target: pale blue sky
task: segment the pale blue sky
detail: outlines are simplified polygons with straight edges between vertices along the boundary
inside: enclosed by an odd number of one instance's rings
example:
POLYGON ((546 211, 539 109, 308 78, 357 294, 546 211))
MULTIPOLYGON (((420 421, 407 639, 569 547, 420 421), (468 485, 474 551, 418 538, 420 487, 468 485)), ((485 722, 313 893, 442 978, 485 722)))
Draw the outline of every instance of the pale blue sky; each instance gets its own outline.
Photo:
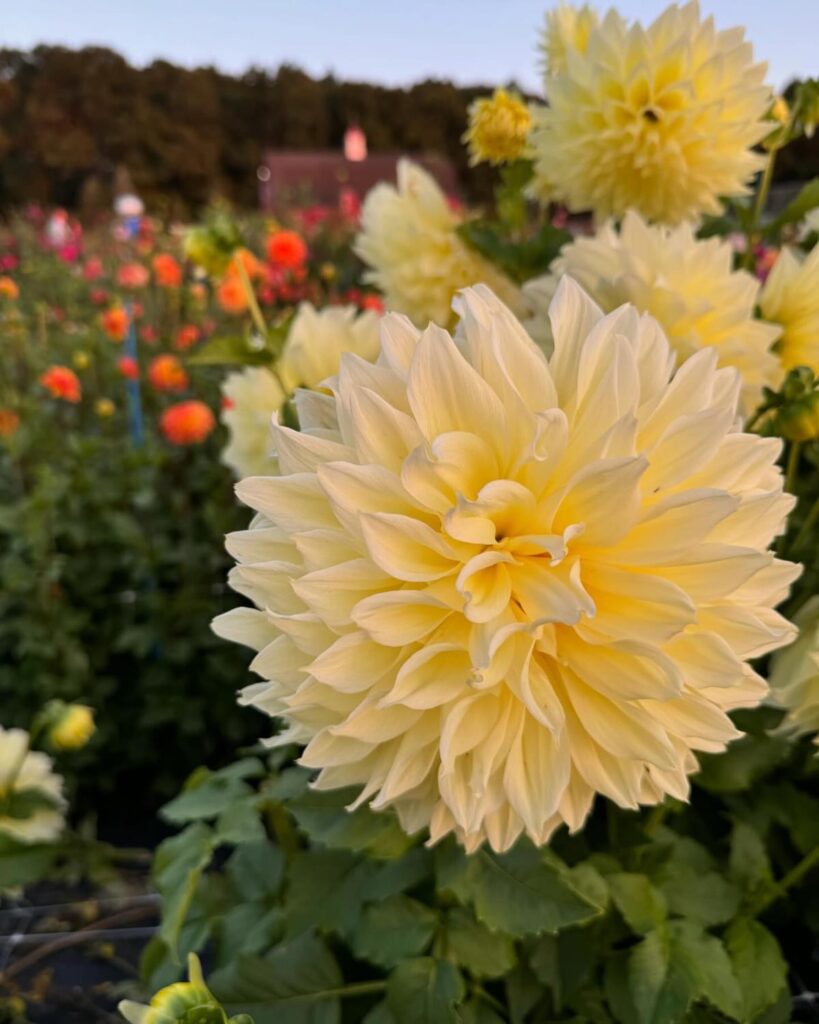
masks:
MULTIPOLYGON (((28 48, 40 42, 79 45, 93 43, 109 45, 140 65, 160 56, 187 65, 211 63, 234 73, 255 64, 272 69, 287 60, 317 75, 332 71, 342 78, 401 84, 432 76, 467 83, 495 83, 515 79, 526 87, 537 91, 535 47, 538 31, 551 0, 129 0, 29 0, 5 4, 0 25, 1 45, 28 48)), ((769 60, 769 81, 778 88, 795 75, 819 75, 819 4, 813 0, 703 0, 703 11, 714 14, 720 28, 744 24, 760 58, 769 60)), ((650 21, 666 4, 660 0, 620 0, 616 5, 624 15, 650 21)), ((604 10, 610 3, 596 3, 604 10)))

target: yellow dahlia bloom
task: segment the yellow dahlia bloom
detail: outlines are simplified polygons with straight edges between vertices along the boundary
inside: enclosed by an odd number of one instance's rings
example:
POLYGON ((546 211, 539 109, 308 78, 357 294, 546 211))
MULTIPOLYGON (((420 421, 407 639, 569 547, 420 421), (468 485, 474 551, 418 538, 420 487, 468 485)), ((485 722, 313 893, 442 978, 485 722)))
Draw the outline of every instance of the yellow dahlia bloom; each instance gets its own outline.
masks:
POLYGON ((808 366, 819 373, 819 245, 806 257, 788 247, 781 251, 767 279, 761 295, 760 306, 763 317, 782 325, 782 336, 779 347, 779 354, 783 367, 787 370, 800 365, 808 366))
POLYGON ((474 101, 469 108, 469 126, 463 137, 470 151, 470 163, 474 165, 484 161, 497 165, 517 160, 524 154, 531 125, 531 115, 527 105, 518 96, 503 89, 496 89, 492 96, 480 98, 474 101))
POLYGON ((544 71, 547 77, 564 72, 567 67, 569 50, 581 54, 585 54, 591 30, 599 24, 599 17, 596 11, 587 5, 576 7, 566 3, 562 3, 547 12, 545 27, 541 43, 544 71))
POLYGON ((517 308, 519 291, 502 273, 467 246, 456 233, 463 216, 455 211, 433 178, 418 165, 403 159, 398 166, 397 187, 384 183, 375 186, 365 199, 361 219, 362 229, 355 242, 355 251, 370 268, 364 279, 380 288, 390 310, 406 314, 418 326, 424 327, 431 321, 444 326, 451 321, 451 303, 456 292, 467 285, 486 283, 509 304, 517 308))
POLYGON ((29 734, 23 729, 5 729, 0 726, 0 833, 26 843, 36 843, 57 840, 64 827, 64 814, 63 779, 52 771, 52 761, 46 754, 29 750, 29 734))
POLYGON ((342 352, 353 352, 371 361, 378 353, 378 315, 371 311, 359 313, 355 307, 331 307, 318 311, 309 303, 302 303, 293 322, 275 374, 265 367, 252 367, 229 374, 222 386, 224 401, 222 420, 229 430, 229 440, 221 459, 238 477, 276 472, 276 462, 272 447, 271 425, 274 414, 279 411, 287 396, 282 389, 282 383, 290 394, 297 386, 313 388, 337 372, 342 352))
POLYGON ((721 210, 719 197, 746 194, 748 182, 761 167, 764 159, 751 148, 768 134, 771 123, 764 120, 773 96, 764 82, 766 65, 753 63, 753 52, 741 29, 717 32, 712 19, 701 20, 697 3, 671 6, 648 27, 628 23, 613 10, 589 30, 584 48, 569 46, 554 73, 546 77, 546 106, 536 112, 532 143, 536 154, 535 173, 571 211, 592 210, 598 217, 619 216, 632 206, 654 221, 674 223, 721 210))
POLYGON ((735 369, 717 369, 714 349, 702 349, 675 374, 673 353, 655 320, 627 306, 605 316, 575 283, 564 277, 551 307, 554 353, 548 361, 508 309, 485 286, 464 291, 455 304, 461 319, 454 337, 433 324, 421 333, 400 315, 385 316, 377 365, 346 355, 331 394, 301 393, 301 433, 275 427, 283 476, 245 479, 237 493, 257 514, 250 529, 227 538, 236 562, 231 584, 255 603, 216 619, 216 632, 259 650, 251 668, 265 680, 246 689, 242 700, 289 723, 275 744, 306 744, 301 763, 318 771, 318 789, 354 785, 375 810, 393 806, 408 833, 429 826, 431 842, 452 831, 468 850, 487 840, 495 850, 506 850, 522 832, 542 844, 561 823, 580 828, 598 792, 628 809, 686 795, 698 751, 719 751, 738 734, 726 713, 759 702, 768 688, 746 661, 787 642, 794 631, 774 610, 799 570, 766 551, 792 504, 776 464, 782 442, 742 433, 736 410, 740 381, 735 369))
POLYGON ((815 596, 795 616, 794 623, 800 630, 799 638, 789 647, 776 655, 772 662, 770 676, 770 685, 774 701, 787 711, 783 724, 784 731, 797 735, 814 734, 813 742, 819 746, 819 597, 815 596))
POLYGON ((729 243, 716 237, 698 241, 690 223, 673 228, 648 225, 636 211, 628 211, 618 232, 611 223, 605 223, 593 237, 581 237, 566 245, 546 276, 527 283, 523 290, 533 312, 525 324, 536 340, 549 344, 549 305, 562 275, 573 277, 607 313, 627 302, 656 317, 682 362, 704 347, 714 346, 721 366, 736 366, 743 378, 743 409, 750 414, 760 402, 762 385, 777 386, 782 375, 778 359, 769 349, 780 333, 778 327, 754 318, 760 287, 758 279, 745 271, 733 271, 733 251, 729 243))

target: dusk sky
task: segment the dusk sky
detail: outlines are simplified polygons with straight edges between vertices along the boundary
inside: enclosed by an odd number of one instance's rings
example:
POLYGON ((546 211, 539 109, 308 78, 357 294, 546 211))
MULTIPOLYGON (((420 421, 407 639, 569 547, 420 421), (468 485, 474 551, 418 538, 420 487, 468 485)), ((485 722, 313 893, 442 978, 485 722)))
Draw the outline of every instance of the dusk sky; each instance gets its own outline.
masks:
MULTIPOLYGON (((140 65, 159 57, 187 65, 212 64, 235 73, 254 64, 272 69, 287 61, 319 76, 332 70, 338 77, 402 85, 427 77, 450 78, 461 83, 501 83, 514 79, 533 92, 538 89, 535 47, 544 12, 551 5, 543 0, 344 0, 218 0, 131 0, 127 3, 95 0, 66 4, 64 0, 30 0, 5 7, 1 25, 4 46, 26 48, 45 42, 77 46, 94 43, 110 46, 140 65)), ((703 11, 714 14, 720 28, 743 23, 759 57, 769 61, 769 81, 778 88, 794 76, 819 75, 819 4, 800 0, 713 0, 702 4, 703 11)), ((649 21, 666 6, 658 0, 621 0, 616 5, 623 15, 649 21)))

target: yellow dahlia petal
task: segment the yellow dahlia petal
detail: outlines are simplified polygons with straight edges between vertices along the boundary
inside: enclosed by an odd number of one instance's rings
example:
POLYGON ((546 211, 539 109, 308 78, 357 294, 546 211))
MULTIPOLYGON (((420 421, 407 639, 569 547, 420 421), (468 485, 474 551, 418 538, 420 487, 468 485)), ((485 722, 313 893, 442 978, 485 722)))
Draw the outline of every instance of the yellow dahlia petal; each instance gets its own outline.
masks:
POLYGON ((778 348, 782 366, 786 370, 802 364, 819 373, 819 244, 804 259, 793 250, 785 249, 780 253, 766 281, 760 300, 760 306, 763 316, 781 326, 782 335, 778 348))

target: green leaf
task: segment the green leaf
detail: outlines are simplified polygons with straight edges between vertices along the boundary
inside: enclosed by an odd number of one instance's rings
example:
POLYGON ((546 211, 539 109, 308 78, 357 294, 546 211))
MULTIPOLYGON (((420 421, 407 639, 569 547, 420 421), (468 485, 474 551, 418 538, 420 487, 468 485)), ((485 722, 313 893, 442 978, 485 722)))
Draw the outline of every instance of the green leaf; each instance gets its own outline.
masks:
POLYGON ((284 936, 284 916, 281 908, 269 906, 263 902, 239 903, 229 909, 215 925, 215 929, 218 939, 218 965, 226 965, 241 954, 261 954, 269 949, 284 936))
POLYGON ((258 798, 255 794, 252 798, 236 802, 221 812, 217 821, 216 828, 217 837, 220 842, 238 845, 266 839, 266 833, 257 808, 258 798))
POLYGON ((362 1024, 395 1024, 395 1019, 385 999, 371 1009, 363 1019, 362 1024))
POLYGON ((214 832, 201 822, 196 822, 179 834, 164 841, 157 849, 153 867, 154 881, 162 897, 162 919, 158 935, 165 942, 173 957, 178 960, 178 947, 179 937, 192 903, 202 873, 210 861, 216 844, 214 832))
POLYGON ((667 929, 664 927, 648 934, 631 952, 628 965, 628 990, 639 1024, 672 1024, 682 1019, 694 997, 694 992, 686 975, 672 959, 670 938, 667 929))
POLYGON ((372 863, 344 851, 311 851, 298 854, 291 863, 286 903, 287 936, 294 937, 311 928, 316 928, 348 935, 356 928, 363 904, 367 897, 368 884, 374 872, 372 863))
POLYGON ((776 939, 764 926, 752 919, 739 918, 728 927, 725 936, 725 943, 741 993, 742 1019, 749 1021, 776 1003, 782 992, 787 986, 787 966, 776 939))
POLYGON ((478 918, 490 928, 516 937, 552 932, 593 919, 601 913, 601 908, 585 898, 571 882, 566 868, 557 858, 527 842, 521 842, 507 853, 500 856, 484 849, 468 857, 453 845, 442 849, 439 861, 439 885, 450 889, 463 901, 473 903, 478 918))
POLYGON ((394 895, 381 902, 366 907, 352 936, 352 948, 356 956, 386 968, 393 968, 403 959, 416 956, 424 952, 431 940, 439 918, 435 912, 420 902, 403 895, 394 895))
POLYGON ((211 975, 208 985, 229 1013, 249 1013, 256 1024, 336 1024, 340 1021, 339 990, 344 984, 341 972, 326 946, 315 935, 307 934, 287 945, 275 949, 265 957, 240 956, 235 962, 211 975))
POLYGON ((236 803, 254 795, 250 786, 240 778, 233 776, 225 776, 199 769, 191 777, 182 793, 163 807, 159 813, 165 820, 173 824, 185 824, 192 821, 213 819, 217 817, 233 807, 236 803))
POLYGON ((287 808, 310 839, 330 848, 367 852, 374 857, 389 859, 399 857, 417 842, 402 830, 395 815, 391 811, 376 813, 363 806, 351 812, 345 808, 357 796, 354 791, 345 789, 330 791, 306 791, 288 803, 287 808))
POLYGON ((387 1002, 397 1024, 457 1024, 460 1018, 457 1007, 464 999, 465 987, 461 975, 451 963, 426 957, 404 961, 390 975, 387 988, 387 1002))
POLYGON ((460 1021, 464 1024, 506 1024, 505 1019, 497 1014, 495 1010, 486 1002, 477 997, 464 1004, 460 1011, 460 1021))
POLYGON ((466 908, 456 907, 446 913, 443 941, 447 954, 476 978, 498 978, 513 968, 517 958, 514 942, 506 935, 492 931, 476 920, 466 908))
POLYGON ((721 942, 691 921, 673 921, 648 934, 629 956, 628 975, 629 992, 639 1024, 671 1024, 682 1019, 694 1000, 705 999, 727 1016, 739 1020, 741 1011, 741 993, 729 958, 721 942))
POLYGON ((764 227, 765 235, 777 236, 783 226, 801 221, 805 216, 819 205, 819 178, 815 178, 805 184, 795 198, 790 202, 780 214, 764 227))
POLYGON ((655 888, 645 875, 633 873, 617 873, 607 876, 613 901, 630 928, 638 934, 645 934, 662 924, 667 915, 667 905, 663 894, 655 888))
POLYGON ((431 876, 433 868, 433 856, 431 851, 425 847, 414 847, 398 858, 378 865, 368 887, 367 900, 372 901, 386 898, 392 895, 412 889, 431 876))
POLYGON ((546 272, 562 247, 573 239, 571 234, 547 223, 542 226, 535 235, 528 239, 514 240, 508 236, 505 225, 492 220, 470 220, 458 227, 459 234, 469 246, 500 268, 515 282, 521 283, 533 277, 546 272))
POLYGON ((736 822, 732 831, 730 857, 730 876, 747 894, 752 895, 773 882, 772 871, 765 844, 757 831, 744 822, 736 822))
POLYGON ((240 895, 247 901, 262 901, 276 895, 280 887, 284 870, 284 858, 280 850, 269 841, 265 839, 241 845, 232 855, 227 863, 227 875, 240 895))
POLYGON ((258 336, 249 337, 241 336, 216 336, 204 342, 187 358, 186 363, 193 365, 222 365, 269 366, 275 362, 275 353, 263 341, 260 346, 258 336))
POLYGON ((27 844, 19 842, 6 835, 0 835, 0 891, 21 886, 32 884, 41 880, 51 872, 60 853, 60 847, 56 844, 27 844))
POLYGON ((507 974, 504 980, 507 1000, 510 1012, 511 1024, 523 1024, 531 1010, 540 1002, 544 995, 542 987, 533 973, 526 964, 519 962, 515 968, 507 974))
POLYGON ((700 754, 701 770, 692 778, 698 786, 715 793, 727 793, 747 790, 758 780, 768 774, 791 754, 791 743, 780 737, 746 735, 729 746, 727 750, 719 754, 700 754))
POLYGON ((562 931, 556 936, 547 935, 540 938, 533 947, 530 956, 530 964, 537 978, 551 990, 557 1010, 561 1010, 565 1004, 586 982, 591 976, 598 954, 590 928, 573 928, 562 931))
POLYGON ((740 894, 738 889, 717 872, 699 872, 691 868, 669 865, 658 874, 657 883, 666 901, 670 912, 708 926, 724 923, 730 920, 736 915, 740 902, 740 894))

